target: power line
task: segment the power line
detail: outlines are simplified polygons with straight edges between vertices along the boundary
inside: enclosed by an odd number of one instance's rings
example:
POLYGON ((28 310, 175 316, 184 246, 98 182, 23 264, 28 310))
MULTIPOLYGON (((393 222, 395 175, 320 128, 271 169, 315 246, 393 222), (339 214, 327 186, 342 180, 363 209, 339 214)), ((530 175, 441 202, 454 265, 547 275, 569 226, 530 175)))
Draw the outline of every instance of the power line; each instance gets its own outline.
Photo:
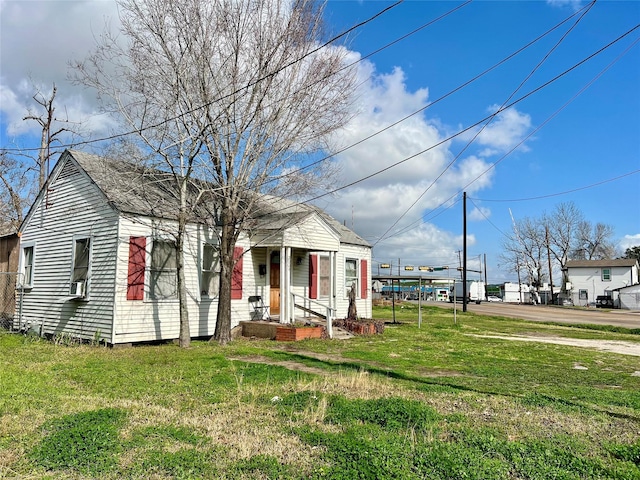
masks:
MULTIPOLYGON (((305 166, 288 173, 269 180, 269 182, 278 180, 312 167, 361 144, 423 112, 473 83, 521 53, 557 29, 572 18, 579 14, 584 8, 574 13, 526 44, 475 76, 431 102, 427 105, 407 115, 379 130, 349 145, 319 159, 305 166)), ((467 4, 468 2, 449 11, 437 18, 418 28, 411 32, 412 34, 431 24, 467 4)), ((397 42, 397 40, 363 57, 359 60, 347 66, 351 66, 381 51, 397 42)), ((402 39, 406 38, 409 35, 404 35, 402 39)))
POLYGON ((304 203, 310 202, 345 189, 369 179, 433 149, 455 138, 477 126, 507 110, 528 98, 561 78, 604 51, 640 27, 640 23, 616 39, 569 68, 510 103, 498 109, 489 115, 427 148, 383 168, 366 176, 325 193, 308 199, 304 203))
POLYGON ((532 197, 513 199, 481 199, 477 198, 474 200, 485 202, 520 202, 537 200, 565 195, 592 188, 608 183, 613 182, 632 175, 640 173, 640 169, 638 169, 621 175, 584 186, 564 191, 532 197))
MULTIPOLYGON (((385 239, 385 237, 424 196, 453 165, 481 134, 494 120, 496 116, 491 116, 456 155, 444 169, 427 187, 403 213, 397 219, 384 233, 379 240, 385 239)), ((542 59, 520 83, 512 93, 502 103, 501 108, 511 100, 515 95, 532 76, 558 47, 568 35, 586 15, 595 3, 594 0, 584 11, 572 26, 561 37, 546 55, 542 59)))
MULTIPOLYGON (((112 135, 96 139, 82 141, 71 144, 63 144, 59 148, 71 148, 121 138, 129 135, 138 134, 151 129, 156 128, 212 105, 215 103, 240 93, 244 90, 254 86, 261 82, 294 65, 300 62, 309 56, 314 54, 355 30, 369 23, 404 2, 404 0, 399 0, 394 3, 386 7, 375 14, 371 17, 351 27, 339 34, 333 37, 323 44, 311 50, 302 56, 267 74, 242 87, 235 90, 235 91, 175 116, 161 121, 160 122, 127 132, 112 135)), ((3 150, 8 152, 17 151, 37 151, 41 148, 28 148, 22 149, 12 148, 3 150)))
POLYGON ((477 210, 485 219, 488 223, 492 226, 502 235, 507 238, 510 236, 506 234, 498 227, 486 216, 482 210, 471 198, 467 196, 467 199, 471 201, 471 203, 475 206, 477 210))
MULTIPOLYGON (((541 129, 588 88, 627 53, 631 49, 640 41, 640 38, 637 39, 593 78, 566 102, 552 114, 541 124, 495 162, 490 165, 487 169, 466 185, 431 211, 433 212, 441 207, 462 192, 501 162, 541 129)), ((445 211, 442 211, 431 218, 427 218, 423 215, 417 220, 401 230, 387 237, 388 238, 404 233, 416 227, 419 223, 423 223, 442 214, 445 211)), ((611 181, 629 175, 636 173, 640 170, 638 170, 610 180, 611 181)), ((575 190, 581 190, 588 187, 582 187, 575 190)), ((594 184, 594 186, 602 183, 606 183, 607 181, 594 184)), ((546 196, 553 196, 561 194, 552 194, 546 196)), ((638 24, 631 32, 640 26, 638 24)), ((613 44, 611 43, 605 48, 613 44)))

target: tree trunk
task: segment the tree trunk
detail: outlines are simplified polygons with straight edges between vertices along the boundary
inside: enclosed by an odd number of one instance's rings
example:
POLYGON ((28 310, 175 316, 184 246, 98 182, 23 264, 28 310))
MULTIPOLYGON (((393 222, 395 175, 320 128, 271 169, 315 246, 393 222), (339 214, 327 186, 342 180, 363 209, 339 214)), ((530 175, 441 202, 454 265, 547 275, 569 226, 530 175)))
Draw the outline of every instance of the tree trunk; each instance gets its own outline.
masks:
POLYGON ((234 263, 235 233, 235 229, 229 207, 225 206, 222 213, 222 221, 223 225, 221 230, 220 251, 221 272, 220 275, 220 286, 216 325, 213 338, 223 345, 227 343, 231 340, 231 295, 232 279, 234 263))
POLYGON ((179 343, 180 347, 188 348, 190 345, 190 331, 185 280, 184 267, 184 244, 186 228, 186 220, 187 216, 186 207, 186 197, 187 191, 185 178, 180 185, 180 211, 178 217, 178 230, 176 240, 176 247, 177 253, 176 258, 177 280, 177 286, 179 302, 179 312, 180 322, 179 343))
POLYGON ((356 287, 355 283, 351 285, 349 293, 349 300, 348 313, 347 318, 352 319, 357 319, 356 295, 356 287))

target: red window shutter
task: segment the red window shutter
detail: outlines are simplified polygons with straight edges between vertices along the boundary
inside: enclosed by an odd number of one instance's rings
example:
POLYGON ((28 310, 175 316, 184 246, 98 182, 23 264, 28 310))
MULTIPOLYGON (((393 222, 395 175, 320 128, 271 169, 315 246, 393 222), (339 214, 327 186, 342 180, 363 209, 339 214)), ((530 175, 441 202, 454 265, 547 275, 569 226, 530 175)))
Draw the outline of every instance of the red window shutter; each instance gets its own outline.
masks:
POLYGON ((231 286, 231 299, 242 299, 243 265, 243 247, 234 247, 234 265, 232 273, 231 286))
POLYGON ((314 299, 318 299, 318 259, 319 261, 318 255, 310 255, 309 272, 309 298, 314 299))
POLYGON ((368 264, 367 260, 362 259, 360 263, 361 267, 360 283, 361 285, 361 298, 366 300, 369 285, 368 272, 368 264))
POLYGON ((128 266, 127 289, 127 300, 144 300, 144 295, 145 265, 146 259, 146 237, 137 237, 131 236, 129 242, 129 255, 128 266))

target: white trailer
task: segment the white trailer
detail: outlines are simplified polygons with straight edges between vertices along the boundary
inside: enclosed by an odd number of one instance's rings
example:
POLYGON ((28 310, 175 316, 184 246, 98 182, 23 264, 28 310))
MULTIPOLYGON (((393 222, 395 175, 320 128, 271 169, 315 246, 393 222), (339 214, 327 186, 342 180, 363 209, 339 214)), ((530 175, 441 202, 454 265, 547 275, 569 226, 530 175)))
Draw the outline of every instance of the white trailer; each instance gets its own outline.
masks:
POLYGON ((507 282, 503 285, 502 289, 502 293, 503 301, 509 303, 529 304, 533 303, 532 296, 532 290, 529 285, 524 284, 520 284, 507 282))
MULTIPOLYGON (((484 282, 469 280, 467 280, 467 292, 466 290, 467 297, 466 302, 469 303, 474 302, 479 304, 486 299, 486 294, 484 282)), ((463 281, 456 281, 450 288, 449 301, 453 303, 455 295, 455 301, 459 302, 463 301, 463 281)))

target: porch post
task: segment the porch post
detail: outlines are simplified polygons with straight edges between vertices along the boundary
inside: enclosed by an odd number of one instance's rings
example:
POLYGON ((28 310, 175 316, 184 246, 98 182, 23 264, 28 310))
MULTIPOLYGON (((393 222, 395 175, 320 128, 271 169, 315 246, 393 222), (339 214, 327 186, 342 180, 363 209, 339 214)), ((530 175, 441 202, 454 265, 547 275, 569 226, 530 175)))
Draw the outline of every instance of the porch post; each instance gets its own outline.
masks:
POLYGON ((287 312, 288 292, 286 285, 286 279, 287 277, 286 272, 287 268, 286 255, 286 248, 281 246, 280 251, 280 323, 289 323, 287 312))
POLYGON ((334 314, 337 314, 337 308, 336 275, 336 264, 335 266, 336 258, 336 252, 331 251, 333 252, 329 252, 330 260, 330 295, 329 302, 330 306, 334 309, 334 314))
POLYGON ((292 269, 291 264, 292 247, 286 247, 286 270, 285 274, 286 280, 286 285, 285 290, 286 294, 287 316, 289 323, 295 323, 295 317, 293 305, 293 300, 291 294, 291 281, 292 269))
POLYGON ((332 323, 335 315, 336 315, 335 278, 335 270, 334 266, 335 260, 335 252, 331 251, 329 253, 329 265, 330 269, 329 276, 330 281, 329 298, 329 308, 327 312, 327 334, 329 338, 333 338, 333 328, 332 323))

